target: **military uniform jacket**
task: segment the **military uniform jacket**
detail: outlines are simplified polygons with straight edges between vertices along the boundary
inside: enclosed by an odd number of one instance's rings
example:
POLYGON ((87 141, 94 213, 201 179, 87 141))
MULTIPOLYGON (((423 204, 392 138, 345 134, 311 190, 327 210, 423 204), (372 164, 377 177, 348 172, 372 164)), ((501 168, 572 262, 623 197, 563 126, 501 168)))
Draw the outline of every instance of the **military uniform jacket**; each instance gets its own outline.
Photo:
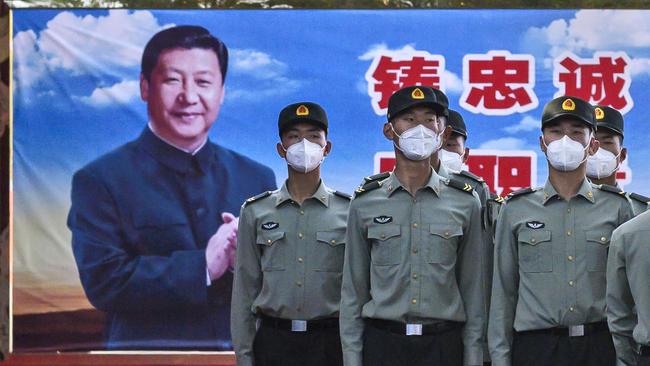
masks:
POLYGON ((495 244, 493 288, 491 301, 488 336, 492 365, 510 366, 513 331, 537 330, 605 321, 605 273, 608 249, 612 232, 618 226, 632 217, 631 207, 624 196, 614 191, 603 190, 585 179, 576 195, 567 201, 561 198, 548 180, 544 188, 517 191, 511 194, 502 208, 497 223, 495 244))
POLYGON ((429 182, 413 196, 405 190, 395 174, 383 181, 369 184, 378 188, 364 192, 360 189, 351 204, 348 219, 340 321, 344 362, 346 366, 362 366, 364 318, 384 319, 406 323, 432 323, 442 320, 464 322, 463 338, 465 364, 478 365, 482 363, 481 338, 484 322, 482 289, 480 203, 474 192, 449 185, 449 181, 432 172, 429 182))
POLYGON ((607 312, 609 327, 613 337, 614 345, 616 349, 618 365, 635 365, 634 352, 638 345, 650 346, 650 287, 648 282, 650 278, 650 211, 638 216, 617 228, 613 233, 609 253, 607 271, 607 312))
POLYGON ((345 236, 347 216, 350 200, 349 196, 329 189, 321 182, 317 191, 300 205, 293 200, 285 184, 281 189, 252 198, 242 207, 239 224, 237 258, 234 281, 231 326, 238 365, 253 365, 253 342, 256 331, 256 317, 261 314, 284 319, 303 320, 337 317, 339 313, 342 271, 345 248, 345 236))
POLYGON ((146 127, 140 137, 97 159, 75 173, 72 183, 72 204, 67 223, 72 233, 72 246, 82 284, 89 301, 97 308, 107 313, 107 348, 112 349, 197 349, 226 350, 231 348, 229 322, 232 278, 230 271, 207 287, 205 249, 210 238, 222 223, 220 214, 225 211, 235 213, 247 197, 275 187, 274 175, 271 169, 208 141, 194 156, 179 150, 161 140, 146 127))

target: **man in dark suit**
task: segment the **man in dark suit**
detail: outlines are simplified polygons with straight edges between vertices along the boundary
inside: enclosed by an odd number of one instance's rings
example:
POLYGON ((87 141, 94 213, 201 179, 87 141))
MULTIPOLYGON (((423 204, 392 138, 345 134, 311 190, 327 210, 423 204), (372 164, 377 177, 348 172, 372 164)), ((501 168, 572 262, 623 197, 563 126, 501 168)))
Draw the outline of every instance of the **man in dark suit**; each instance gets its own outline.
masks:
POLYGON ((108 314, 107 347, 111 349, 199 349, 220 350, 231 349, 229 322, 231 285, 238 219, 233 216, 246 198, 276 187, 274 174, 270 169, 239 154, 210 142, 207 136, 210 127, 217 118, 223 98, 228 55, 226 46, 204 28, 193 26, 180 26, 160 31, 148 42, 143 53, 140 80, 141 97, 148 105, 149 123, 139 137, 90 163, 75 173, 72 184, 72 204, 68 219, 74 253, 83 287, 91 304, 108 314))

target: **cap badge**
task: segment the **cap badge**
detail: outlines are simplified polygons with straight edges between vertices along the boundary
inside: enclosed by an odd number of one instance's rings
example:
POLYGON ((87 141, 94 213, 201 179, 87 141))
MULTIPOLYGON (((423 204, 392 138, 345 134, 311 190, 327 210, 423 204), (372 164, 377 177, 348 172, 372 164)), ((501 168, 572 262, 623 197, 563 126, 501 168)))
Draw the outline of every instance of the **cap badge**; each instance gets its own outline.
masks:
POLYGON ((304 105, 300 105, 296 110, 296 115, 301 116, 308 116, 309 114, 309 109, 304 105))
POLYGON ((600 120, 604 119, 605 115, 604 111, 599 107, 596 107, 595 110, 595 115, 596 119, 600 120))
POLYGON ((576 104, 575 106, 575 102, 571 99, 566 99, 562 104, 562 109, 566 111, 571 111, 575 110, 576 104))
POLYGON ((416 88, 412 91, 411 95, 412 99, 424 99, 425 97, 424 93, 423 92, 420 88, 416 88))

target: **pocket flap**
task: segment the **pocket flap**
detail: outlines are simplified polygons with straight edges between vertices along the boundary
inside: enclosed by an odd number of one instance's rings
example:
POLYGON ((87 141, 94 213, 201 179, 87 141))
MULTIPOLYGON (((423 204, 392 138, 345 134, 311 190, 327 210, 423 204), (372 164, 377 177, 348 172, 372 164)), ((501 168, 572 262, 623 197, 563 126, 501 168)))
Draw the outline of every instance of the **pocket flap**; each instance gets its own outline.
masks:
POLYGON ((345 243, 345 230, 339 230, 335 231, 320 231, 316 233, 316 240, 325 243, 332 246, 336 246, 345 243))
POLYGON ((387 239, 401 235, 401 225, 394 225, 382 224, 380 225, 373 225, 368 228, 368 239, 374 239, 378 240, 383 241, 387 239))
POLYGON ((457 236, 462 236, 463 234, 462 227, 455 225, 449 224, 445 225, 437 224, 431 224, 429 230, 431 234, 439 236, 446 239, 457 236))
POLYGON ((586 240, 592 242, 596 242, 603 245, 608 245, 611 238, 611 236, 609 232, 603 231, 599 231, 595 230, 597 231, 587 231, 585 232, 586 238, 586 240))
POLYGON ((536 245, 543 242, 547 242, 551 240, 551 231, 547 230, 542 230, 536 229, 538 230, 523 230, 519 233, 518 237, 518 241, 523 242, 530 245, 536 245))
POLYGON ((275 231, 271 232, 264 232, 260 233, 258 232, 256 244, 265 245, 270 246, 285 236, 285 232, 279 231, 275 231))

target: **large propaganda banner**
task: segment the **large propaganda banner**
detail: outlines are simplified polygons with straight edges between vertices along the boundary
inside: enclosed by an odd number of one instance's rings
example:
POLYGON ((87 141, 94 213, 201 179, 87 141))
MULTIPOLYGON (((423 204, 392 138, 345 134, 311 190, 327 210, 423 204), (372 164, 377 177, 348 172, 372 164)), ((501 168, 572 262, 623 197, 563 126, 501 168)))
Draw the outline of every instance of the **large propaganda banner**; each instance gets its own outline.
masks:
POLYGON ((508 10, 293 11, 17 10, 13 12, 13 197, 13 351, 103 349, 108 319, 90 304, 81 286, 71 247, 71 234, 67 226, 72 174, 98 157, 137 137, 147 125, 147 109, 140 96, 140 62, 144 44, 158 31, 176 25, 201 25, 225 42, 230 52, 224 102, 209 139, 273 169, 279 186, 286 177, 286 163, 276 154, 278 112, 287 104, 299 101, 316 101, 328 111, 333 149, 323 164, 323 178, 330 187, 351 193, 366 175, 392 169, 394 162, 393 145, 382 136, 388 99, 395 90, 407 85, 430 85, 443 90, 467 123, 471 151, 467 169, 483 177, 494 192, 503 195, 523 187, 543 185, 548 170, 545 157, 539 150, 540 118, 543 105, 554 97, 567 94, 619 109, 625 116, 625 141, 629 153, 618 174, 619 182, 626 190, 650 195, 650 146, 647 142, 650 89, 650 11, 579 10, 542 11, 508 10))

